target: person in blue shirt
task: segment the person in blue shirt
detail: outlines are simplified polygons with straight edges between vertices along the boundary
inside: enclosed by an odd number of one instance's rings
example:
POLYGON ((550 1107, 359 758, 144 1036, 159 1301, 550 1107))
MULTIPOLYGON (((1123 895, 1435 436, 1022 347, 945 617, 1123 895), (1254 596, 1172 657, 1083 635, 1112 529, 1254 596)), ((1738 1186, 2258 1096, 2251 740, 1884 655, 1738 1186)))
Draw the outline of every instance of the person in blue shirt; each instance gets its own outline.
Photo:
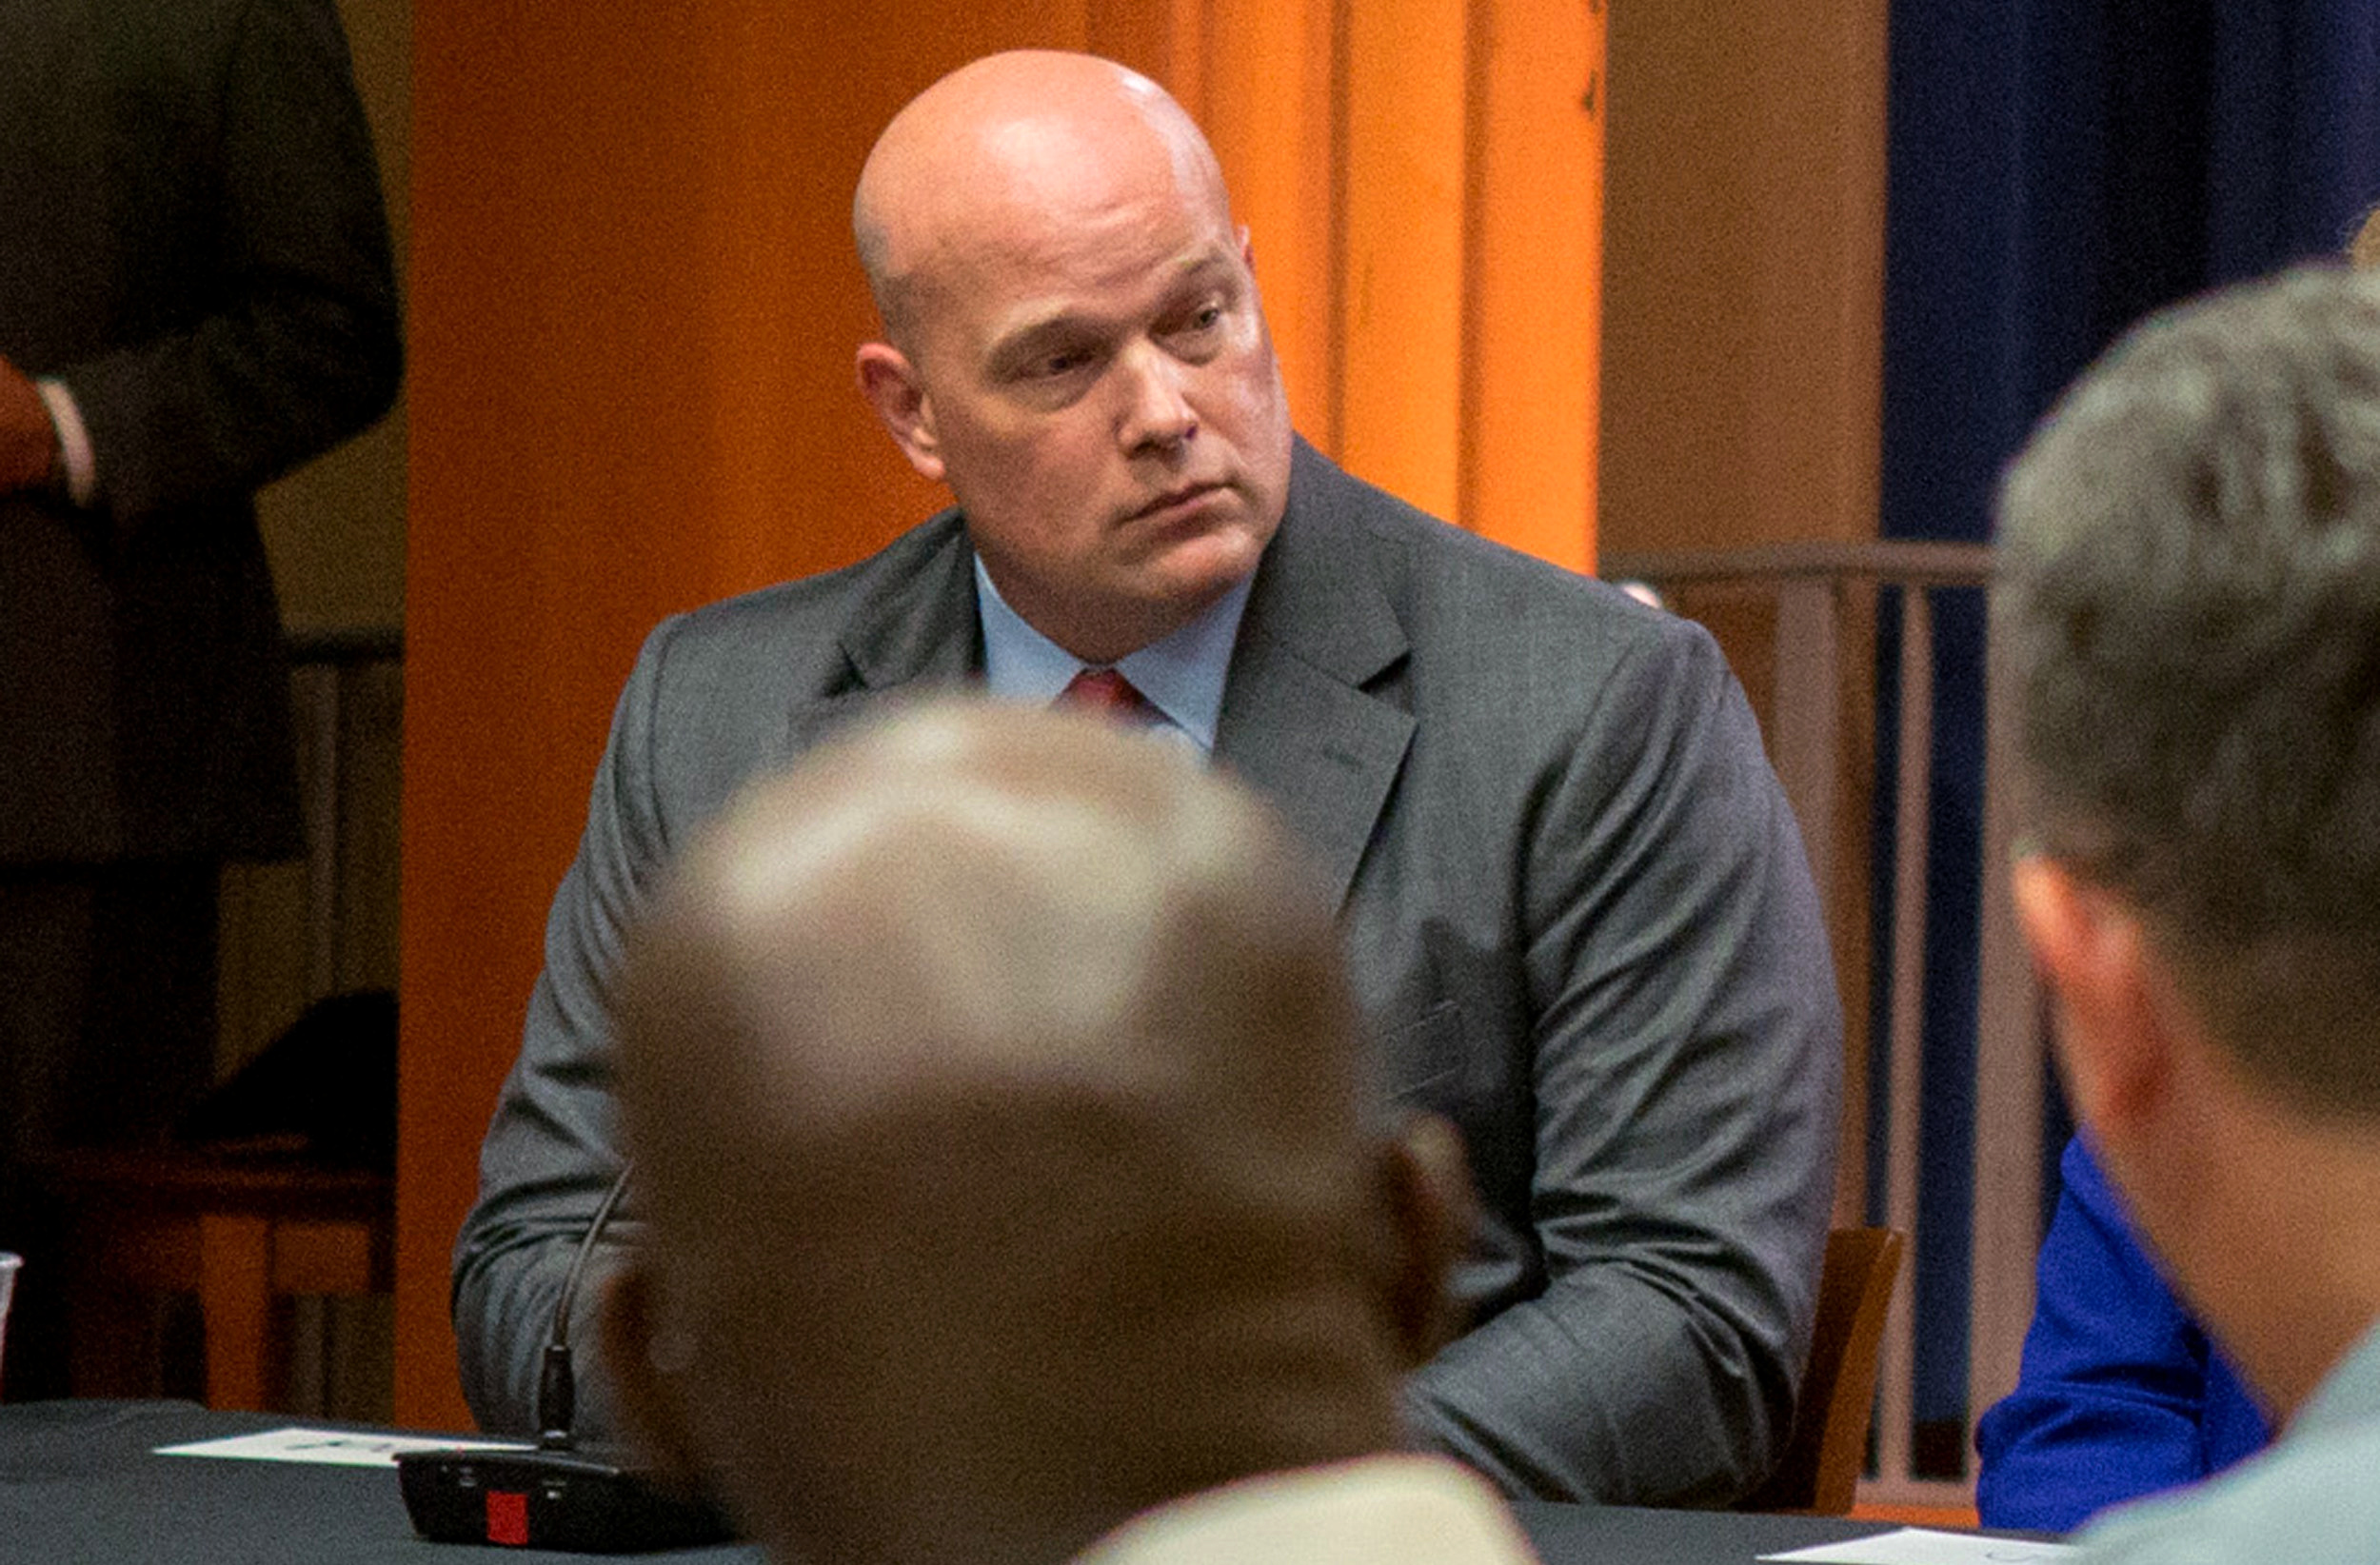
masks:
POLYGON ((2069 1532, 2107 1506, 2197 1481, 2263 1448, 2271 1436, 2266 1415, 2151 1259, 2085 1141, 2078 1135, 2062 1155, 2063 1192, 2039 1255, 2035 1313, 2025 1340, 2018 1387, 1986 1413, 1976 1427, 1978 1515, 1985 1526, 2069 1532))

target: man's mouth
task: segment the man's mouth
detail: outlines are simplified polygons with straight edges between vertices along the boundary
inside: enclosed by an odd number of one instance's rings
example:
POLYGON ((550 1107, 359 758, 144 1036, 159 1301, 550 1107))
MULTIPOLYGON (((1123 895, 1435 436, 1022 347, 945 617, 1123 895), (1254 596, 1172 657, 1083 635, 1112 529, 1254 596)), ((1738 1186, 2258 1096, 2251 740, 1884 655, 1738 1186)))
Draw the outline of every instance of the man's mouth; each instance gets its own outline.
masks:
POLYGON ((1133 513, 1134 520, 1146 518, 1193 502, 1206 495, 1221 491, 1226 485, 1219 482, 1202 482, 1179 486, 1156 497, 1133 513))

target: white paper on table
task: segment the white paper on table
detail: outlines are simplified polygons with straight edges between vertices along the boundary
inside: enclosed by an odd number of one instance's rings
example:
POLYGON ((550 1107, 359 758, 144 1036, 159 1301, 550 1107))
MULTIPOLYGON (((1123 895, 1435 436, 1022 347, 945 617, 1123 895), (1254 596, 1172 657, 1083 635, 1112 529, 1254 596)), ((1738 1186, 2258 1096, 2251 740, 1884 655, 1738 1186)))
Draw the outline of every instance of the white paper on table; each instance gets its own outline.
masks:
POLYGON ((429 1436, 367 1434, 293 1427, 156 1448, 153 1454, 353 1466, 393 1467, 400 1452, 449 1449, 530 1450, 525 1443, 429 1436))
POLYGON ((1759 1556, 1762 1560, 1806 1562, 1810 1565, 2038 1565, 2075 1558, 2081 1551, 2071 1544, 2001 1538, 1914 1528, 1904 1528, 1871 1536, 1759 1556))

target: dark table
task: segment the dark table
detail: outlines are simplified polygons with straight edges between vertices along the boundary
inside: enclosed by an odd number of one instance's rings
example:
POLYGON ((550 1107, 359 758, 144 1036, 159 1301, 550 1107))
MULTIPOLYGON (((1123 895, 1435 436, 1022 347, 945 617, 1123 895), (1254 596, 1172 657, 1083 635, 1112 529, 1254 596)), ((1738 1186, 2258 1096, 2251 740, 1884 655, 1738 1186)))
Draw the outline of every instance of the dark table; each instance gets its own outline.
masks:
MULTIPOLYGON (((307 1423, 285 1416, 212 1412, 186 1402, 58 1401, 0 1406, 0 1561, 10 1565, 365 1565, 514 1560, 558 1563, 593 1557, 537 1551, 433 1544, 412 1534, 392 1470, 153 1456, 153 1448, 307 1423)), ((1517 1510, 1548 1565, 1744 1565, 1759 1555, 1890 1530, 1888 1525, 1833 1518, 1659 1511, 1532 1503, 1517 1510)), ((720 1565, 758 1565, 757 1548, 733 1546, 642 1557, 720 1565)))

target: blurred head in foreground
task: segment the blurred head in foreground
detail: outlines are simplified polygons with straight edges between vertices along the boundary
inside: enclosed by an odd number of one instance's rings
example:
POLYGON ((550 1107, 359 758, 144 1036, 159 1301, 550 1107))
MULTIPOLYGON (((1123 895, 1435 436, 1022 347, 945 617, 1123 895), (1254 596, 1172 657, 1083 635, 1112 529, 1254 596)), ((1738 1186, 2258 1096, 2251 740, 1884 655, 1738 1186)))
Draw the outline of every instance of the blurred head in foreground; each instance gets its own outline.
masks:
POLYGON ((2144 323, 2081 378, 2039 428, 2003 487, 1993 637, 2019 731, 2034 838, 2013 872, 2018 919, 2061 1008, 2061 1061, 2084 1129, 2176 1279, 2277 1413, 2288 1417, 2380 1317, 2380 276, 2311 268, 2214 295, 2144 323))
POLYGON ((1081 717, 999 706, 924 706, 813 756, 744 795, 693 847, 627 957, 622 1094, 651 1234, 607 1316, 631 1421, 662 1451, 711 1474, 744 1521, 785 1558, 996 1561, 1063 1558, 1146 1507, 1237 1477, 1376 1452, 1398 1442, 1398 1378, 1440 1339, 1443 1274, 1464 1235, 1466 1198, 1451 1130, 1424 1120, 1395 1139, 1377 1136, 1359 1112, 1355 1015, 1340 975, 1334 924, 1283 831, 1252 797, 1167 746, 1081 717))

